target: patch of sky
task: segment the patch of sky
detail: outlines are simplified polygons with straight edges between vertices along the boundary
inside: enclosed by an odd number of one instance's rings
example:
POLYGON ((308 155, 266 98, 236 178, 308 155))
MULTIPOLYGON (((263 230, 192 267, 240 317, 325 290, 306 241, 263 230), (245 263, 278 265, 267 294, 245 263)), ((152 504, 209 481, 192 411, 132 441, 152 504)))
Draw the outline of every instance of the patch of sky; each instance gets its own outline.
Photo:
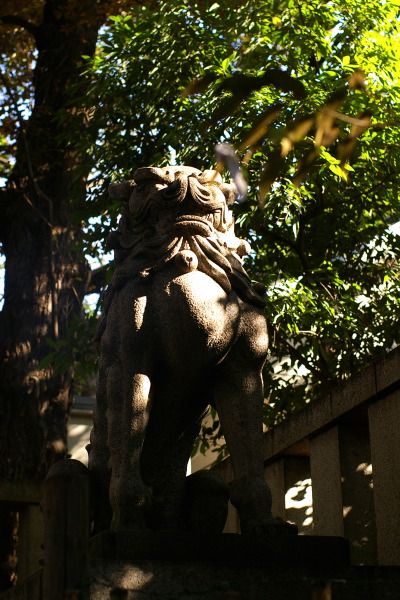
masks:
MULTIPOLYGON (((113 260, 113 253, 109 253, 102 256, 100 260, 92 257, 88 255, 85 257, 90 265, 91 269, 94 270, 98 268, 107 264, 113 260)), ((84 308, 90 312, 95 311, 98 306, 100 297, 100 293, 93 293, 85 295, 83 302, 84 308)))
POLYGON ((170 154, 170 158, 169 161, 171 166, 173 166, 177 164, 176 161, 176 151, 173 147, 169 146, 168 145, 168 150, 170 154))

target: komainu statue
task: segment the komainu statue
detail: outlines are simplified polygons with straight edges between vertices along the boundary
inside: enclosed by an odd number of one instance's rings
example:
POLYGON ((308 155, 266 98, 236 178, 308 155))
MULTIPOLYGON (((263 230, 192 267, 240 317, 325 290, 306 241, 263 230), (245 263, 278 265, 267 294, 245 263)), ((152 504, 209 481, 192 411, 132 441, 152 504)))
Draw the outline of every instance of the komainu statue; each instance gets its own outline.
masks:
POLYGON ((191 525, 185 505, 190 477, 186 477, 187 463, 205 411, 210 404, 216 407, 232 460, 234 475, 230 499, 239 512, 242 533, 261 532, 272 528, 271 493, 263 478, 262 440, 263 385, 261 371, 266 357, 268 340, 262 293, 254 287, 242 266, 242 257, 250 251, 249 245, 235 236, 233 217, 229 206, 236 198, 235 186, 223 183, 219 173, 182 166, 139 168, 134 175, 134 180, 110 186, 111 197, 126 201, 118 230, 110 235, 108 242, 115 252, 115 273, 104 297, 104 314, 97 333, 100 344, 99 377, 89 460, 92 477, 98 482, 95 530, 190 530, 191 525))

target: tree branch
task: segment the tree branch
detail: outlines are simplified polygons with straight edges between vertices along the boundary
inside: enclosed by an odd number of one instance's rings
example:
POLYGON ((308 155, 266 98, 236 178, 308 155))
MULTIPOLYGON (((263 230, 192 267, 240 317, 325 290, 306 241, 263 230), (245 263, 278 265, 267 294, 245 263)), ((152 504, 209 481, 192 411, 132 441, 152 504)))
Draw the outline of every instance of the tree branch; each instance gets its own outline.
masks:
POLYGON ((35 39, 37 41, 39 34, 39 27, 30 22, 23 18, 16 15, 5 15, 0 17, 0 24, 13 25, 17 27, 21 27, 31 34, 35 39))
POLYGON ((289 354, 293 360, 297 361, 301 364, 307 369, 318 379, 322 378, 323 380, 323 375, 322 371, 316 368, 311 364, 309 362, 306 357, 281 334, 275 326, 268 322, 269 329, 272 330, 275 339, 282 343, 289 353, 289 354))
POLYGON ((104 289, 107 284, 106 279, 107 269, 108 265, 103 265, 91 271, 90 272, 90 276, 86 291, 86 294, 99 293, 104 289))
POLYGON ((266 228, 263 228, 263 235, 277 242, 282 245, 287 247, 294 251, 303 269, 305 276, 309 279, 311 276, 311 269, 308 263, 307 258, 301 246, 301 243, 298 243, 298 240, 291 240, 266 228))
POLYGON ((0 78, 9 96, 14 108, 18 121, 24 145, 29 177, 34 189, 39 197, 43 198, 49 205, 49 220, 35 207, 33 207, 47 225, 52 229, 53 215, 52 201, 43 191, 37 183, 33 170, 31 155, 28 144, 26 134, 25 124, 18 105, 17 99, 16 99, 7 79, 4 73, 0 69, 0 78))
POLYGON ((38 184, 34 173, 29 146, 26 133, 25 124, 19 108, 18 103, 4 73, 0 69, 0 77, 14 107, 20 127, 20 131, 24 145, 28 174, 29 179, 37 195, 46 201, 48 208, 48 218, 46 218, 25 193, 23 198, 48 226, 49 244, 50 249, 49 256, 50 280, 51 285, 52 305, 53 330, 54 340, 57 340, 59 331, 58 322, 58 297, 56 293, 55 276, 55 268, 53 248, 53 200, 42 190, 38 184))

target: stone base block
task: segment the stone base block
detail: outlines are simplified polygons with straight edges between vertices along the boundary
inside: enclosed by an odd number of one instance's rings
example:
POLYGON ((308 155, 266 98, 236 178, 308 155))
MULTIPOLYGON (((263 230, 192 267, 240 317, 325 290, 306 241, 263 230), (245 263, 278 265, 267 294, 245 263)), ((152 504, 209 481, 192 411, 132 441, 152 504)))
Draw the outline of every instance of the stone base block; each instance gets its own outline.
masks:
POLYGON ((232 563, 260 563, 264 565, 282 565, 337 568, 349 565, 349 544, 345 538, 318 536, 276 535, 220 534, 176 532, 156 532, 114 533, 106 531, 90 539, 90 559, 123 560, 206 561, 211 562, 222 561, 232 563))
POLYGON ((228 563, 221 556, 218 562, 198 561, 156 561, 96 560, 92 561, 90 599, 95 600, 362 600, 399 600, 400 567, 378 567, 312 568, 278 565, 264 566, 258 563, 253 565, 245 561, 232 563, 228 563))
POLYGON ((90 547, 91 600, 144 600, 238 600, 242 599, 261 600, 311 600, 318 593, 323 594, 338 571, 349 566, 349 550, 347 541, 342 538, 310 537, 291 535, 256 536, 232 534, 206 534, 151 532, 133 534, 105 532, 91 539, 90 547))

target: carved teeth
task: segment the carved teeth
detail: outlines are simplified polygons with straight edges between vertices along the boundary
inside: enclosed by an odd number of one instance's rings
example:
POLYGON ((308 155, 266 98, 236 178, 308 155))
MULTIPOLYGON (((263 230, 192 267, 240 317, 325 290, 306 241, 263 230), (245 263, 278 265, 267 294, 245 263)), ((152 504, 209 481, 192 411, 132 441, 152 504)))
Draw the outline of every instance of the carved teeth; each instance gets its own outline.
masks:
POLYGON ((204 216, 206 217, 201 217, 197 215, 192 215, 188 214, 190 215, 182 215, 176 218, 176 222, 185 221, 197 221, 204 222, 205 220, 209 215, 204 216))

